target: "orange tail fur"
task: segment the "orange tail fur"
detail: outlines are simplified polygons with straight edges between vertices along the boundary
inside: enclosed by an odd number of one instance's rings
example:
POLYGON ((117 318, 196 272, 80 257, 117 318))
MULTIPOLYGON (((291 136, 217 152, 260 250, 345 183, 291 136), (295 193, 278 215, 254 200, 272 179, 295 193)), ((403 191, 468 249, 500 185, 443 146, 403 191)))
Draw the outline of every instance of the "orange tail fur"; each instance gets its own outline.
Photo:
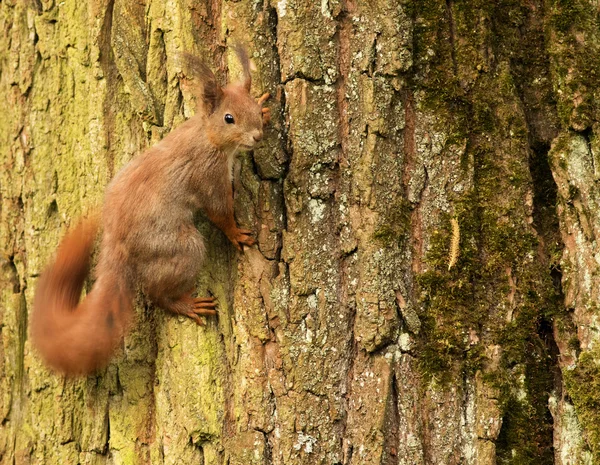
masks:
POLYGON ((44 360, 51 368, 68 375, 83 375, 92 373, 106 365, 122 340, 130 324, 133 312, 132 295, 123 278, 118 278, 123 270, 114 269, 112 273, 99 276, 90 293, 79 303, 82 288, 89 271, 91 253, 98 228, 97 220, 84 220, 65 236, 59 248, 55 261, 51 263, 41 276, 36 291, 31 319, 31 333, 32 341, 44 360))

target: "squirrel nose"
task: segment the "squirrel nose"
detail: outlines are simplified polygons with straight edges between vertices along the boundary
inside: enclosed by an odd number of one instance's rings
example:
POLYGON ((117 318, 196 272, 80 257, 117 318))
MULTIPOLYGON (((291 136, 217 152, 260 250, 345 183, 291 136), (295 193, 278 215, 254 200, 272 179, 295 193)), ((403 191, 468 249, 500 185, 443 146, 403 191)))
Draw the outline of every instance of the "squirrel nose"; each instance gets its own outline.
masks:
POLYGON ((253 138, 255 142, 259 142, 263 138, 263 134, 262 132, 258 132, 253 134, 253 138))

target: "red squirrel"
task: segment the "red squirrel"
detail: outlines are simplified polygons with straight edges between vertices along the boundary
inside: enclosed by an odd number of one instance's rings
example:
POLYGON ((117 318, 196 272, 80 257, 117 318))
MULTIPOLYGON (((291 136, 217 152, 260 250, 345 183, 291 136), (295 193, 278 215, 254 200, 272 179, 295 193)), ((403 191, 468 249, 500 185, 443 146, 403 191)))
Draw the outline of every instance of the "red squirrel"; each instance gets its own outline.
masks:
POLYGON ((102 233, 98 262, 95 269, 96 281, 87 296, 79 303, 82 288, 89 271, 90 257, 99 227, 98 219, 85 219, 64 237, 58 249, 56 258, 41 275, 36 291, 31 319, 31 335, 33 344, 51 369, 69 375, 88 375, 105 366, 121 342, 133 319, 133 300, 139 287, 158 307, 190 318, 202 325, 200 317, 216 315, 216 303, 213 297, 192 298, 196 280, 205 252, 204 242, 194 223, 195 214, 201 209, 213 223, 222 230, 238 249, 255 244, 250 230, 238 228, 234 218, 232 183, 232 168, 234 157, 239 150, 250 150, 263 136, 263 126, 269 119, 269 110, 261 106, 270 95, 266 94, 256 101, 251 96, 250 64, 246 51, 238 45, 236 52, 243 68, 243 81, 220 87, 213 73, 197 58, 186 55, 186 60, 203 84, 200 96, 204 109, 172 131, 161 141, 132 160, 116 175, 107 188, 102 213, 102 233))

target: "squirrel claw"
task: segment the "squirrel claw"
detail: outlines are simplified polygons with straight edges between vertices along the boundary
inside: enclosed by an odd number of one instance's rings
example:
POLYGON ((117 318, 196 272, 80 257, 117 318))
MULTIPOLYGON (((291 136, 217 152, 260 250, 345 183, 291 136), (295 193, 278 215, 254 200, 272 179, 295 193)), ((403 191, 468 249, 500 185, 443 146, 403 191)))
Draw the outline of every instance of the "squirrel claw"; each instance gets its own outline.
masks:
POLYGON ((269 122, 271 117, 269 108, 263 108, 262 110, 263 120, 263 124, 265 125, 269 122))
MULTIPOLYGON (((193 300, 192 305, 194 309, 195 313, 200 314, 203 310, 201 309, 209 309, 207 311, 216 313, 215 309, 217 304, 213 298, 197 298, 193 300)), ((208 314, 214 314, 210 313, 208 314)))
POLYGON ((238 242, 240 245, 244 245, 250 247, 256 244, 256 242, 254 238, 248 236, 240 240, 238 240, 238 242))
POLYGON ((191 312, 190 313, 185 316, 187 316, 196 322, 198 326, 205 326, 205 322, 198 316, 195 314, 191 312))
POLYGON ((268 93, 263 94, 257 101, 258 104, 261 105, 270 97, 270 93, 266 92, 268 93))
POLYGON ((253 237, 251 237, 253 231, 246 229, 237 228, 232 235, 229 236, 230 241, 235 245, 238 250, 243 251, 243 246, 249 246, 249 247, 253 246, 256 242, 253 237))
MULTIPOLYGON (((261 111, 262 111, 263 119, 263 125, 266 125, 270 120, 270 109, 268 108, 262 108, 261 111)), ((267 92, 268 93, 263 94, 257 101, 258 104, 262 106, 262 105, 270 96, 271 95, 267 92)))
POLYGON ((200 326, 204 326, 205 322, 199 316, 215 316, 219 313, 215 309, 217 303, 213 297, 206 298, 192 298, 191 308, 184 314, 196 322, 200 326))
POLYGON ((219 313, 216 310, 200 309, 195 308, 193 311, 193 314, 200 316, 215 316, 219 313))

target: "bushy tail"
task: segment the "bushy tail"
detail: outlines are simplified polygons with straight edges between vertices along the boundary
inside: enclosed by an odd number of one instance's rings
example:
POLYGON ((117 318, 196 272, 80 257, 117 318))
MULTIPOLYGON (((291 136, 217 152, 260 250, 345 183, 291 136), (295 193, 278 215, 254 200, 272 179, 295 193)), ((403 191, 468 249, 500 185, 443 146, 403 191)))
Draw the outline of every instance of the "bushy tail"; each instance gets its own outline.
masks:
POLYGON ((51 368, 68 375, 83 375, 92 373, 107 364, 129 327, 133 315, 132 294, 122 276, 123 270, 114 270, 98 277, 91 291, 80 304, 79 301, 83 285, 89 271, 91 253, 98 228, 97 220, 89 219, 83 221, 65 236, 58 250, 56 259, 41 275, 36 291, 31 319, 31 335, 32 341, 44 360, 51 368))

